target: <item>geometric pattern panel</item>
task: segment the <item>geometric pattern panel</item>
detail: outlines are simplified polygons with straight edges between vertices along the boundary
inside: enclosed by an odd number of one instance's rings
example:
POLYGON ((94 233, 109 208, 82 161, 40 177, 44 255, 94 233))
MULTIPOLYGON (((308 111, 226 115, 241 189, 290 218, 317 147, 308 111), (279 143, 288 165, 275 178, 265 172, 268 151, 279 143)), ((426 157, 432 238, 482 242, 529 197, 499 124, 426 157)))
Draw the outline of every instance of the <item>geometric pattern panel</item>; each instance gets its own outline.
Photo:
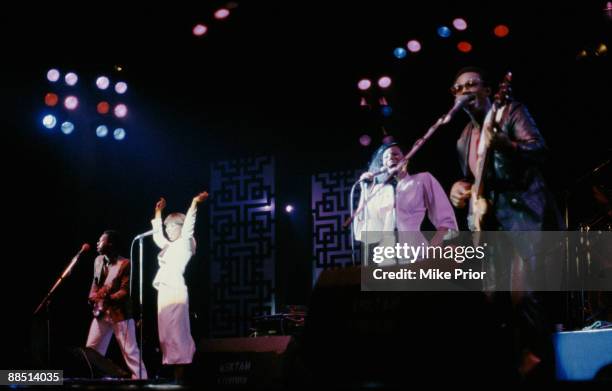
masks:
POLYGON ((210 265, 211 293, 210 330, 212 338, 246 336, 253 316, 274 314, 275 308, 275 180, 274 176, 275 166, 273 157, 267 156, 215 162, 211 164, 210 233, 210 265))
MULTIPOLYGON (((312 176, 311 199, 311 204, 313 220, 312 245, 312 252, 314 264, 313 271, 313 285, 317 281, 319 274, 325 269, 335 267, 341 267, 353 265, 351 228, 343 228, 343 224, 351 215, 349 199, 351 188, 362 172, 362 170, 344 170, 334 172, 320 173, 312 176)), ((359 187, 355 192, 354 207, 357 207, 359 196, 359 187)), ((355 247, 356 252, 355 257, 356 262, 359 263, 359 246, 356 242, 355 247)))

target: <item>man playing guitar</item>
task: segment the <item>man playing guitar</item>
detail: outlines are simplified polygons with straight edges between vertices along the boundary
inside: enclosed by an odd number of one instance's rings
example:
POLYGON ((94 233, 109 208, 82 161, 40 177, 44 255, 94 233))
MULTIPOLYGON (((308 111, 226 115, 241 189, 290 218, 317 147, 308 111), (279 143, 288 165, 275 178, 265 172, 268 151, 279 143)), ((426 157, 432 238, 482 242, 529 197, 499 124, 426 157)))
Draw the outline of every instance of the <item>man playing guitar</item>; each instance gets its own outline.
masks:
POLYGON ((93 319, 90 327, 86 346, 94 349, 105 356, 111 338, 114 334, 127 365, 132 373, 132 379, 147 379, 147 374, 143 363, 141 376, 139 361, 140 354, 136 339, 135 326, 132 314, 129 293, 130 260, 119 255, 119 234, 115 231, 107 230, 101 236, 97 244, 97 250, 100 255, 94 261, 94 275, 88 299, 93 306, 93 319))
MULTIPOLYGON (((450 90, 456 98, 468 95, 475 97, 464 107, 470 119, 457 142, 460 162, 464 177, 453 185, 450 194, 451 203, 458 208, 464 208, 468 199, 470 206, 468 224, 472 231, 559 231, 564 227, 553 197, 544 180, 539 167, 545 156, 547 149, 544 140, 533 119, 523 104, 515 101, 507 102, 508 86, 511 74, 507 75, 494 99, 495 103, 490 102, 491 90, 484 70, 474 67, 460 69, 450 90)), ((539 243, 524 243, 509 234, 501 241, 497 235, 494 243, 488 243, 497 254, 487 261, 487 267, 493 268, 492 278, 485 288, 498 306, 505 306, 509 291, 514 305, 505 312, 505 320, 500 320, 500 324, 513 319, 522 326, 516 326, 517 340, 515 344, 518 373, 526 375, 540 362, 552 364, 547 343, 549 337, 544 314, 546 310, 541 304, 542 295, 536 295, 527 281, 528 277, 542 274, 543 259, 538 259, 539 243), (534 308, 531 315, 524 308, 534 308)), ((559 314, 549 314, 550 318, 555 319, 559 314)))

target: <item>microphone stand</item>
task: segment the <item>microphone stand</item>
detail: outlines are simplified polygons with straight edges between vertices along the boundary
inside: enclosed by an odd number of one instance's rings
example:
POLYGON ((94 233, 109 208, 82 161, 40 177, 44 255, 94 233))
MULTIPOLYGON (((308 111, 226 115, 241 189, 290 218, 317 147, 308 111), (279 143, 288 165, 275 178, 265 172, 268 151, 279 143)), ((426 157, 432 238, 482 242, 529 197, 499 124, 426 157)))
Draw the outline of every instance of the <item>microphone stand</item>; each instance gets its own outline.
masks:
MULTIPOLYGON (((351 242, 352 260, 353 266, 356 266, 355 237, 355 226, 354 217, 360 211, 354 212, 354 194, 355 192, 356 186, 363 182, 359 180, 353 184, 351 188, 349 202, 349 206, 351 213, 351 217, 345 222, 344 227, 349 223, 351 227, 351 242)), ((364 210, 365 216, 365 227, 367 228, 367 213, 367 209, 360 208, 360 210, 364 210)), ((365 203, 368 197, 364 196, 364 201, 365 203)), ((367 229, 365 229, 364 232, 367 237, 367 229)), ((367 184, 363 184, 365 185, 364 189, 367 189, 367 184)))
POLYGON ((65 269, 52 287, 37 307, 33 313, 33 315, 37 315, 44 306, 46 311, 46 329, 47 333, 46 337, 47 341, 47 365, 51 365, 51 356, 50 333, 50 310, 49 308, 52 295, 70 273, 76 264, 78 258, 81 254, 81 250, 73 259, 72 259, 70 263, 65 269))
MULTIPOLYGON (((142 359, 144 346, 143 345, 144 326, 143 297, 143 243, 144 235, 137 235, 132 241, 132 247, 133 249, 134 242, 138 239, 139 249, 139 292, 140 332, 139 341, 140 345, 139 354, 139 379, 142 379, 142 369, 143 361, 142 359)), ((131 295, 132 277, 132 273, 130 273, 130 301, 131 299, 131 295)), ((133 271, 132 264, 132 258, 130 255, 130 270, 133 271)))
MULTIPOLYGON (((564 216, 565 230, 570 231, 570 210, 569 204, 572 196, 578 185, 582 184, 586 180, 591 177, 596 175, 600 170, 610 164, 612 159, 608 159, 596 167, 586 172, 582 175, 570 186, 564 192, 564 216)), ((570 246, 568 237, 566 234, 565 245, 565 263, 566 273, 565 282, 569 288, 569 283, 571 267, 575 265, 575 271, 578 278, 584 279, 582 272, 585 270, 584 261, 576 260, 576 264, 572 265, 570 257, 570 246)), ((568 292, 566 299, 566 306, 565 313, 567 322, 574 322, 575 314, 571 308, 576 300, 574 292, 568 292)), ((586 304, 584 289, 584 282, 581 280, 581 288, 578 299, 580 307, 580 320, 581 328, 585 323, 585 308, 586 304)))

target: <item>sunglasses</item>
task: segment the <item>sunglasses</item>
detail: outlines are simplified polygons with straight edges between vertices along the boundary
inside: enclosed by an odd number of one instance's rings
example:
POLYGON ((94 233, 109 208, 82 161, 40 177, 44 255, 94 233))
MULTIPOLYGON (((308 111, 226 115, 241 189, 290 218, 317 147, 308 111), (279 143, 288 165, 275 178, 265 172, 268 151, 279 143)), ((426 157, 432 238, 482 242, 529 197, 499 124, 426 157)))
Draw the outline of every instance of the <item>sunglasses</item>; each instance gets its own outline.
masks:
POLYGON ((453 85, 450 89, 450 91, 453 95, 457 95, 463 92, 464 90, 478 86, 483 84, 482 80, 476 79, 472 79, 470 80, 469 80, 463 84, 457 84, 453 85))

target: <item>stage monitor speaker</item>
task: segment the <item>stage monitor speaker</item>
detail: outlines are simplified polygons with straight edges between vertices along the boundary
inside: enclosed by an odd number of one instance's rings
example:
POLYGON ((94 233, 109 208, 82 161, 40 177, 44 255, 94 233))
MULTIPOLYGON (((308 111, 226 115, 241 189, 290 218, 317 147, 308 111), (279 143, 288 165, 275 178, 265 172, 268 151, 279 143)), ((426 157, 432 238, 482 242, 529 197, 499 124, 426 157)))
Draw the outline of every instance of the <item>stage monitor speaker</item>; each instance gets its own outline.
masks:
POLYGON ((64 370, 64 377, 69 378, 103 378, 107 377, 114 378, 130 378, 131 374, 123 369, 107 358, 103 356, 95 350, 91 348, 76 347, 74 348, 68 348, 63 351, 59 360, 59 367, 64 370))
POLYGON ((232 387, 258 388, 281 387, 286 385, 293 357, 292 336, 267 336, 267 337, 207 339, 202 340, 198 351, 197 360, 193 362, 199 370, 195 382, 214 387, 232 387))

